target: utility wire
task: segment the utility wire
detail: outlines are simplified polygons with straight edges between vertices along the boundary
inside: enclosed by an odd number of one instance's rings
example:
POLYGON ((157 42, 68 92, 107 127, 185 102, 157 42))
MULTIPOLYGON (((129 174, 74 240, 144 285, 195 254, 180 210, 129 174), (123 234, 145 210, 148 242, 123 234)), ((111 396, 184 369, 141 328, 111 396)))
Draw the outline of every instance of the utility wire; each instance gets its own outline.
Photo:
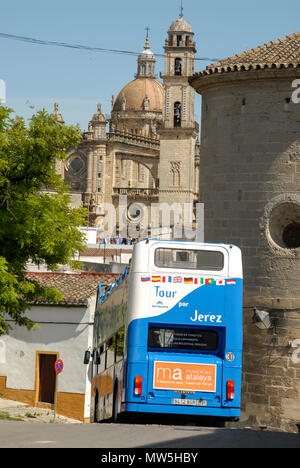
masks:
MULTIPOLYGON (((44 40, 23 36, 14 35, 0 32, 0 38, 9 39, 40 45, 55 46, 68 48, 75 49, 84 50, 96 52, 102 52, 123 54, 128 55, 139 56, 140 52, 129 51, 125 50, 110 49, 90 46, 78 44, 73 44, 61 42, 44 40)), ((203 57, 195 57, 195 60, 200 61, 209 61, 213 62, 221 60, 217 58, 203 57)), ((155 54, 155 56, 160 57, 164 57, 164 54, 155 54)))

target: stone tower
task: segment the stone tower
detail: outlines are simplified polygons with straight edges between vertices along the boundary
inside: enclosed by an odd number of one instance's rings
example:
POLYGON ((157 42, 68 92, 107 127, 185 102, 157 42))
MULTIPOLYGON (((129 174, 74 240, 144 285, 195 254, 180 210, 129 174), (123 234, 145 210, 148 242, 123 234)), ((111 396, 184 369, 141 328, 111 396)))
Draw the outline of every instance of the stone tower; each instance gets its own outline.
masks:
POLYGON ((200 175, 200 200, 205 204, 205 242, 235 243, 242 248, 244 262, 244 318, 243 409, 250 422, 296 432, 300 418, 300 201, 300 105, 298 99, 294 99, 295 86, 300 77, 300 32, 213 64, 190 79, 191 84, 202 96, 202 117, 200 175), (259 316, 255 309, 265 312, 268 320, 257 322, 259 316))
POLYGON ((194 90, 189 84, 188 78, 194 73, 195 46, 193 39, 194 34, 191 26, 182 16, 173 22, 168 32, 168 37, 165 43, 165 66, 163 78, 165 93, 165 100, 163 110, 163 124, 160 130, 160 135, 159 198, 159 203, 180 203, 183 212, 183 203, 189 203, 191 208, 191 215, 194 199, 195 142, 196 135, 194 117, 194 90))

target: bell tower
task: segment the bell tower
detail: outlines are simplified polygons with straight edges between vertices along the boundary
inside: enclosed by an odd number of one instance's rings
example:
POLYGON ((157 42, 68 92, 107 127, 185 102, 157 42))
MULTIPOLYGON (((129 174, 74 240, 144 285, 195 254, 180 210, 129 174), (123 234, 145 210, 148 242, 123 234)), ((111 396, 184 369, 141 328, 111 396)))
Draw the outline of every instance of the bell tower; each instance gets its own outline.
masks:
POLYGON ((185 204, 190 204, 191 217, 193 212, 194 192, 195 141, 197 134, 194 119, 194 89, 189 85, 188 78, 194 74, 194 64, 196 49, 193 40, 194 33, 191 26, 184 18, 181 10, 180 18, 171 24, 164 47, 165 53, 165 62, 163 80, 165 92, 165 99, 163 111, 163 124, 160 130, 160 158, 159 173, 160 203, 180 203, 183 214, 185 204))

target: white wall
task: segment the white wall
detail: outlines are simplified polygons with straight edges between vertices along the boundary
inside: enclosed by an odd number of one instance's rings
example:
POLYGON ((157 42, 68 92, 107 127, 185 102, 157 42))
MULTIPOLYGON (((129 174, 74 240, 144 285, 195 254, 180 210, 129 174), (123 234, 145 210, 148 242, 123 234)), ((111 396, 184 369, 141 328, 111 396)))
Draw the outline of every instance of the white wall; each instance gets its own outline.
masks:
POLYGON ((14 326, 8 335, 0 336, 0 376, 7 376, 7 387, 15 389, 35 390, 36 351, 50 351, 59 353, 59 357, 64 363, 64 368, 58 379, 58 392, 65 392, 86 394, 85 417, 89 417, 90 393, 90 367, 83 364, 84 351, 92 344, 93 324, 96 296, 90 298, 87 306, 74 307, 60 306, 50 306, 34 305, 26 315, 39 324, 37 329, 29 331, 24 327, 14 326))
POLYGON ((89 227, 80 227, 79 230, 81 233, 85 234, 87 245, 91 244, 93 245, 97 243, 97 228, 89 227))

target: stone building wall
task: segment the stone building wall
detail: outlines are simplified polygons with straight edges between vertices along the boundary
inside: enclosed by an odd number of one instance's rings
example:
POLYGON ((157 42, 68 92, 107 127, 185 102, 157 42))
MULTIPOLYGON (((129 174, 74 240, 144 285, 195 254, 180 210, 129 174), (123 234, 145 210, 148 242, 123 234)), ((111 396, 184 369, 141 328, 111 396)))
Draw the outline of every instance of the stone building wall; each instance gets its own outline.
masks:
POLYGON ((300 347, 300 298, 300 188, 299 182, 300 144, 300 106, 291 102, 292 82, 300 74, 299 70, 263 70, 259 71, 229 73, 221 77, 209 77, 201 83, 202 105, 202 134, 200 164, 200 200, 205 205, 205 242, 233 243, 241 247, 243 255, 245 288, 244 305, 243 411, 252 423, 273 428, 295 431, 300 420, 300 361, 296 350, 300 347), (265 330, 257 328, 252 320, 254 307, 269 312, 272 327, 265 330))
POLYGON ((164 156, 160 161, 159 169, 160 177, 160 203, 170 203, 170 196, 175 197, 176 203, 193 203, 194 197, 194 178, 195 164, 194 160, 195 146, 195 140, 194 133, 188 129, 164 130, 161 134, 161 152, 164 156))
POLYGON ((274 328, 267 330, 261 330, 252 323, 252 308, 244 308, 244 351, 243 360, 242 409, 245 419, 249 419, 249 425, 264 427, 275 430, 281 429, 285 431, 294 432, 298 431, 297 425, 300 421, 300 309, 290 310, 271 309, 270 314, 274 328))

